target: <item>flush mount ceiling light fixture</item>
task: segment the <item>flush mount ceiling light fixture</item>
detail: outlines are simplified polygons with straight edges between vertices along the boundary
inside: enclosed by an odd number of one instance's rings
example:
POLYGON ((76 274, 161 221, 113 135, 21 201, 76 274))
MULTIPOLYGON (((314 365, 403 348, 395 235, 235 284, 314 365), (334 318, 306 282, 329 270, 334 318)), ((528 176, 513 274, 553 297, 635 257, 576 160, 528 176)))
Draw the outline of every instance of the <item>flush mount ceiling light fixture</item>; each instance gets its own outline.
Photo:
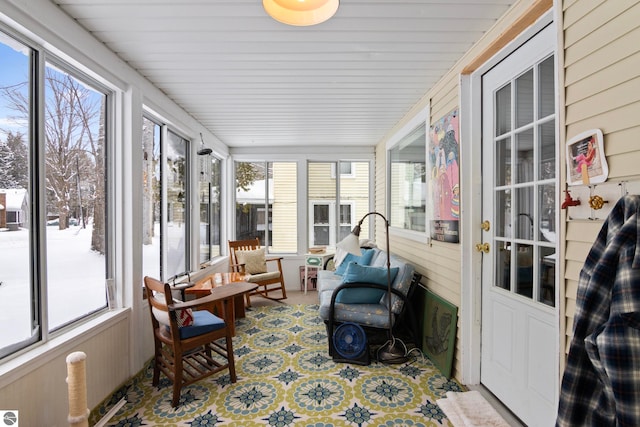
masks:
POLYGON ((339 0, 263 0, 263 6, 266 12, 274 19, 285 24, 297 26, 309 26, 318 24, 324 22, 333 16, 336 12, 339 5, 339 0))

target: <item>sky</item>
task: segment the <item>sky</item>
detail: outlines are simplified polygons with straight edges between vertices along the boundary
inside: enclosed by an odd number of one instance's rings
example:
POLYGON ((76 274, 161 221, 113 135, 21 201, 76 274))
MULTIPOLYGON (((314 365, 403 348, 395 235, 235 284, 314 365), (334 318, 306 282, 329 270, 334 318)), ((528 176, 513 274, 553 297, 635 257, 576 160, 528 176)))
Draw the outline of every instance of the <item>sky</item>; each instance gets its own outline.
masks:
MULTIPOLYGON (((3 37, 0 32, 0 87, 6 87, 27 81, 28 63, 28 58, 24 53, 17 51, 5 44, 9 38, 3 37)), ((4 99, 0 96, 0 136, 4 137, 8 131, 26 133, 26 123, 21 124, 8 118, 16 114, 7 108, 7 105, 4 99)))

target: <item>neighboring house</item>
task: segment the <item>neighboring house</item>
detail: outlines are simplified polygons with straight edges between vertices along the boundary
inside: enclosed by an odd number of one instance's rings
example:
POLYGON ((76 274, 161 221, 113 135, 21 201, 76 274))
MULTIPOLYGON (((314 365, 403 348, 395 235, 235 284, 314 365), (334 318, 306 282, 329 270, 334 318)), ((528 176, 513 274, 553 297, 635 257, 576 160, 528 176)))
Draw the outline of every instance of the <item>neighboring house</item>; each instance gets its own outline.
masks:
MULTIPOLYGON (((340 176, 339 191, 340 209, 336 210, 337 190, 336 163, 322 162, 308 164, 308 200, 309 246, 328 246, 332 247, 336 245, 336 227, 340 231, 338 241, 347 235, 364 215, 370 211, 369 182, 369 162, 340 162, 340 176)), ((368 235, 368 221, 362 225, 362 236, 368 235)))
MULTIPOLYGON (((341 162, 340 187, 340 210, 336 211, 336 195, 337 189, 336 170, 337 162, 311 162, 308 167, 308 198, 309 246, 335 246, 336 227, 340 227, 341 236, 345 236, 370 209, 369 186, 370 162, 341 162)), ((268 190, 265 185, 265 180, 256 180, 245 190, 240 189, 235 193, 236 209, 236 239, 243 239, 259 237, 262 241, 265 228, 265 203, 268 204, 269 242, 270 252, 283 254, 295 252, 298 238, 295 229, 300 211, 297 196, 297 167, 295 162, 273 162, 270 167, 273 178, 268 180, 268 190)), ((363 235, 368 234, 368 222, 363 225, 363 235)))
POLYGON ((0 204, 2 204, 4 208, 0 208, 0 228, 3 228, 2 224, 11 231, 15 231, 21 228, 29 228, 29 212, 28 195, 26 189, 0 189, 0 194, 4 194, 5 202, 0 204))

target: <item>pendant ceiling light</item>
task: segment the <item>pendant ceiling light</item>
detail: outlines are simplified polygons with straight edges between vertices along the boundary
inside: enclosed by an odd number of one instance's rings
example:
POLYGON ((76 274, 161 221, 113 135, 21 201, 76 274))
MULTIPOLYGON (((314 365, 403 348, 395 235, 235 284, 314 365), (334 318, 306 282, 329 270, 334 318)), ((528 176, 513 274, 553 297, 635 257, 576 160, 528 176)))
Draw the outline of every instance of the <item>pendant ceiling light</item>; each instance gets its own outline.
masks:
POLYGON ((337 11, 339 4, 339 0, 263 0, 263 6, 266 12, 274 19, 285 24, 297 26, 309 26, 321 23, 332 17, 337 11))

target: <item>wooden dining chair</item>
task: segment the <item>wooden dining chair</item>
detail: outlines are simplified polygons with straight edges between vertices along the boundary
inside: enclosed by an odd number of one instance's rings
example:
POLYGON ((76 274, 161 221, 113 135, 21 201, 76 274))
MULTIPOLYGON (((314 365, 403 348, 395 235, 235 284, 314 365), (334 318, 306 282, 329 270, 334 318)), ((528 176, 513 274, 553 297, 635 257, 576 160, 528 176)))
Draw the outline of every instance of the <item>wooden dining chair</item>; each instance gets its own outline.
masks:
MULTIPOLYGON (((230 320, 226 314, 221 318, 204 309, 197 309, 213 305, 233 303, 229 299, 221 301, 219 297, 212 295, 186 302, 177 302, 173 299, 171 285, 146 276, 144 282, 148 297, 154 336, 155 355, 154 360, 154 370, 152 384, 157 387, 161 371, 173 382, 172 407, 178 407, 181 389, 186 386, 218 372, 228 369, 232 384, 236 382, 236 375, 233 351, 231 330, 229 326, 230 320)), ((223 313, 233 313, 232 306, 222 310, 223 313)))
POLYGON ((229 241, 230 270, 233 272, 239 272, 247 275, 245 279, 247 282, 256 283, 259 287, 254 292, 246 294, 246 302, 247 306, 251 306, 250 296, 256 294, 268 299, 280 301, 287 298, 281 262, 282 257, 266 257, 266 249, 261 247, 258 238, 245 240, 229 241), (276 298, 269 294, 278 291, 276 298))

